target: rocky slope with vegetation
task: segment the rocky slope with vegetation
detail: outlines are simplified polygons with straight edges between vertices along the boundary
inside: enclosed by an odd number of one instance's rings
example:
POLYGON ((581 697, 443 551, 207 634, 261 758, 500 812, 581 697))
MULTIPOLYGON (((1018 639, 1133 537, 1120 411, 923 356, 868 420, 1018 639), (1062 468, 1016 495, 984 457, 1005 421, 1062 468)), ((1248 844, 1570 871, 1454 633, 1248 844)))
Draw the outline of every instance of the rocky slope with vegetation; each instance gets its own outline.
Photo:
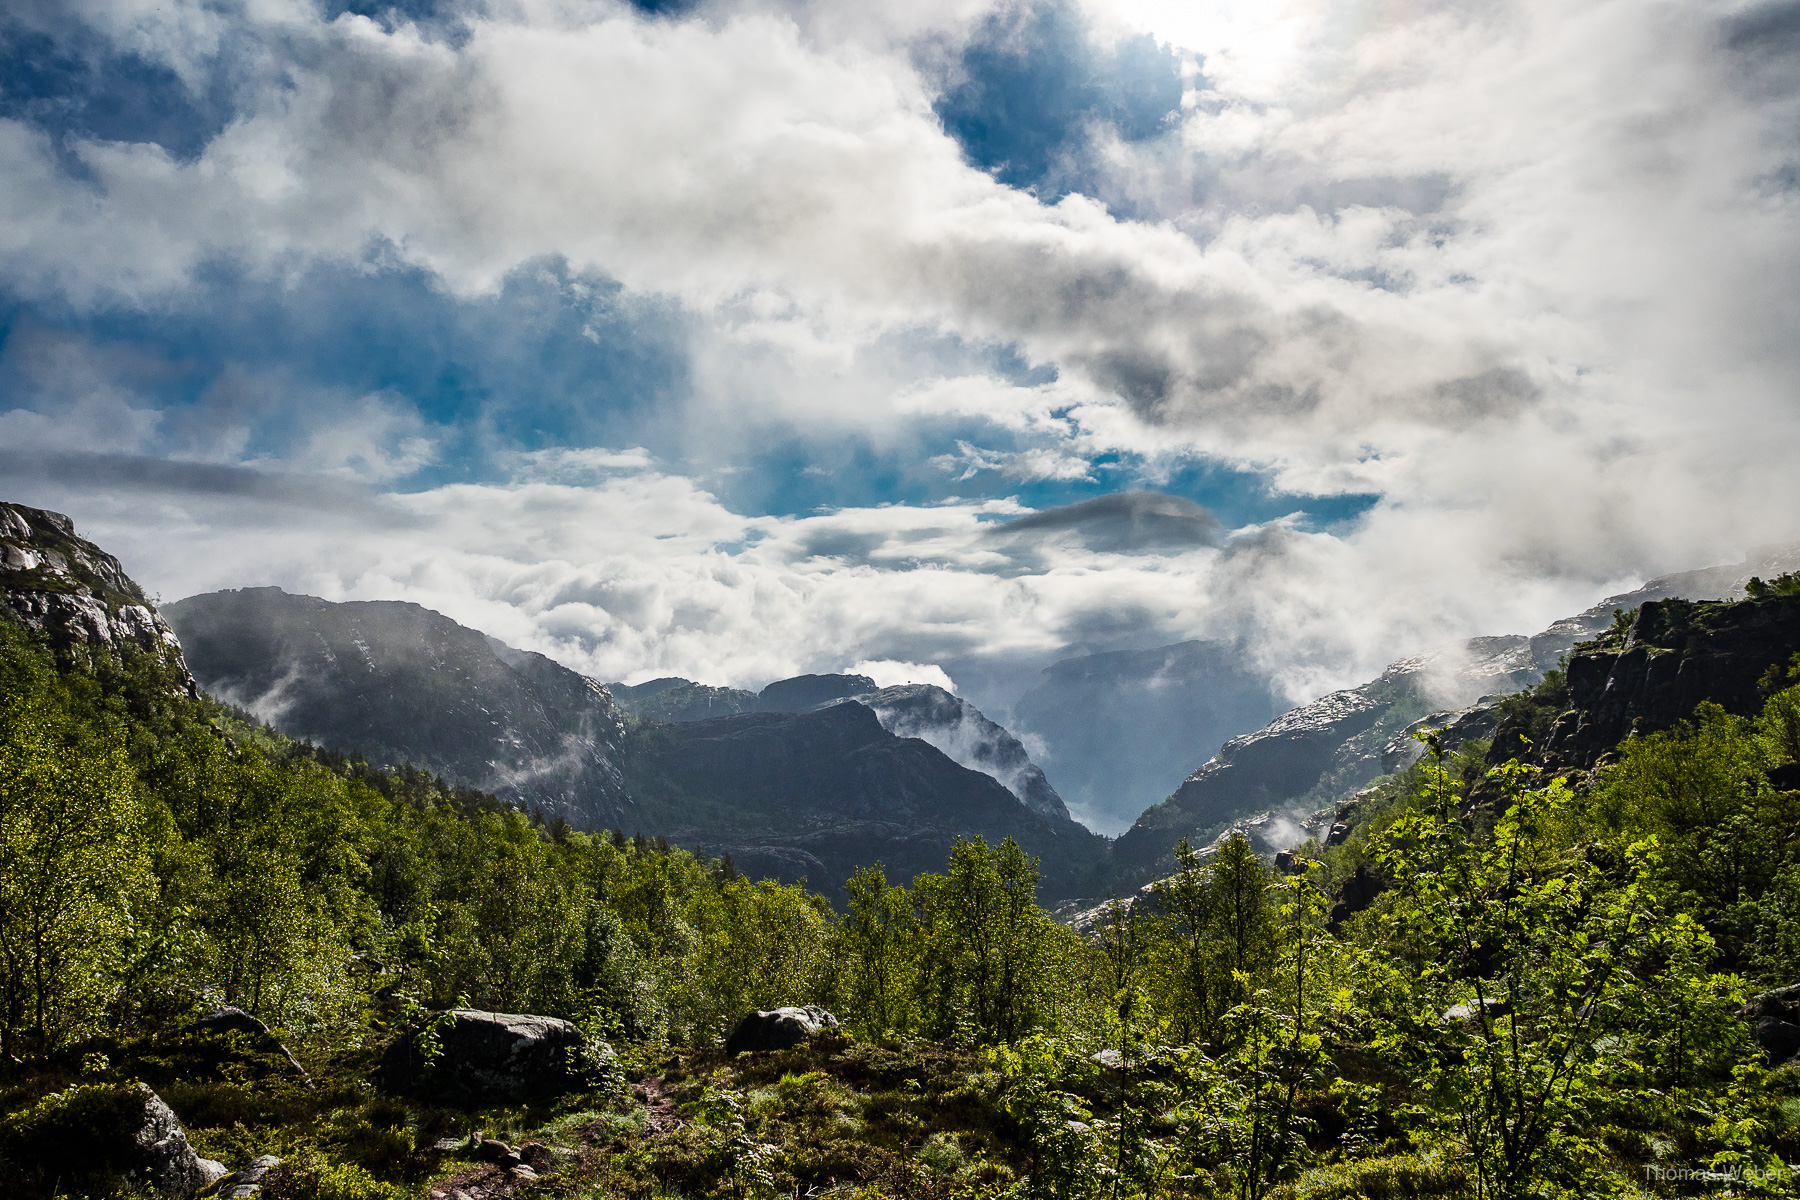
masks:
MULTIPOLYGON (((1800 568, 1800 549, 1767 549, 1742 564, 1677 573, 1651 580, 1639 589, 1612 597, 1533 636, 1512 635, 1475 638, 1444 650, 1400 660, 1368 684, 1330 694, 1286 713, 1262 729, 1232 738, 1164 801, 1146 810, 1114 846, 1116 873, 1121 883, 1139 882, 1172 866, 1172 845, 1180 837, 1201 846, 1251 818, 1289 830, 1313 815, 1334 808, 1375 780, 1407 765, 1423 751, 1409 734, 1422 728, 1451 729, 1453 742, 1492 736, 1502 698, 1538 686, 1578 644, 1611 629, 1618 612, 1665 611, 1650 602, 1738 595, 1754 579, 1800 568)), ((1695 694, 1715 685, 1711 676, 1701 683, 1691 666, 1678 699, 1672 692, 1668 704, 1690 712, 1695 694)), ((1630 730, 1609 725, 1599 738, 1609 747, 1630 730)), ((1730 685, 1742 710, 1742 680, 1730 685)), ((1294 840, 1271 832, 1274 844, 1294 840)))
POLYGON ((626 789, 618 766, 627 719, 604 688, 542 656, 512 649, 429 609, 403 602, 333 602, 267 587, 203 594, 167 605, 161 610, 180 638, 191 669, 206 692, 293 736, 389 765, 411 763, 518 804, 591 828, 616 826, 626 820, 626 789))
POLYGON ((582 831, 617 829, 728 855, 741 869, 790 882, 806 879, 841 902, 836 886, 856 867, 883 863, 907 877, 941 861, 957 836, 1015 837, 1043 860, 1045 888, 1059 898, 1103 887, 1106 843, 1075 822, 1016 740, 964 702, 937 688, 878 688, 862 675, 807 675, 772 683, 757 695, 666 679, 634 688, 614 684, 629 708, 620 707, 607 687, 538 655, 519 651, 417 605, 394 602, 335 603, 259 587, 192 597, 166 607, 201 686, 286 734, 389 767, 412 764, 582 831))
POLYGON ((1069 810, 1019 739, 967 701, 933 684, 907 684, 878 688, 872 679, 859 675, 807 675, 772 683, 759 692, 709 686, 672 676, 637 685, 611 684, 609 688, 622 705, 643 718, 681 723, 752 712, 802 713, 851 699, 874 710, 883 728, 897 736, 925 740, 959 765, 993 776, 1033 812, 1067 821, 1069 810))

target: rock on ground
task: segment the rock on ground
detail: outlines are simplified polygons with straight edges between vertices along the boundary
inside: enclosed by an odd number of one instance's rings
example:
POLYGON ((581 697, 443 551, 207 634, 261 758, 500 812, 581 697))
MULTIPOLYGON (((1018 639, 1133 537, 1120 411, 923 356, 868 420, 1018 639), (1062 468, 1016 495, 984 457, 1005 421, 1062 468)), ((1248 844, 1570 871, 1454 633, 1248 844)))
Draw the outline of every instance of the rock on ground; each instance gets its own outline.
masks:
POLYGON ((834 1015, 815 1005, 755 1011, 742 1018, 726 1042, 725 1051, 729 1053, 768 1051, 790 1048, 827 1029, 836 1029, 840 1024, 834 1015))
MULTIPOLYGON (((402 1037, 390 1047, 381 1067, 382 1083, 392 1089, 464 1103, 504 1102, 566 1090, 581 1083, 579 1071, 571 1069, 571 1060, 594 1052, 579 1029, 568 1021, 550 1017, 460 1009, 451 1011, 439 1035, 441 1052, 428 1064, 419 1053, 415 1038, 402 1037)), ((611 1048, 598 1047, 603 1055, 611 1048)))

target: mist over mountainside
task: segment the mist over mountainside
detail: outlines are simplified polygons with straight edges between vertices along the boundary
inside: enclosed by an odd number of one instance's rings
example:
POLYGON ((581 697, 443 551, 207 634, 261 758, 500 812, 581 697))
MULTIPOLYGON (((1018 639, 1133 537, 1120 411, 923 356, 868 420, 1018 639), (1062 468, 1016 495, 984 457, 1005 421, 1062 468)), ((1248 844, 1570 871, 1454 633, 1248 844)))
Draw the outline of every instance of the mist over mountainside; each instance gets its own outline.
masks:
POLYGON ((878 689, 863 676, 803 676, 770 684, 759 697, 670 680, 620 690, 629 701, 695 719, 667 721, 627 713, 605 686, 533 653, 519 651, 417 605, 398 602, 335 603, 262 587, 190 597, 165 608, 203 687, 290 735, 363 755, 376 764, 412 763, 585 829, 618 828, 731 854, 748 872, 790 881, 803 878, 830 896, 856 866, 885 864, 901 878, 940 865, 956 836, 1014 837, 1042 861, 1047 895, 1094 887, 1107 842, 1073 821, 1016 740, 956 697, 930 686, 878 689), (939 742, 981 767, 971 770, 944 753, 939 742), (748 695, 759 704, 756 712, 729 712, 748 695))
POLYGON ((1404 767, 1419 757, 1421 747, 1407 735, 1417 728, 1454 726, 1462 737, 1485 737, 1494 729, 1493 706, 1500 697, 1537 684, 1579 642, 1594 638, 1612 625, 1614 612, 1673 597, 1693 600, 1738 597, 1752 576, 1772 576, 1800 568, 1800 547, 1765 547, 1744 562, 1663 575, 1632 591, 1615 595, 1530 637, 1511 635, 1474 638, 1455 646, 1399 660, 1370 683, 1333 693, 1291 710, 1259 730, 1233 738, 1160 803, 1146 810, 1113 846, 1114 864, 1123 879, 1140 878, 1169 867, 1171 848, 1181 836, 1201 845, 1247 817, 1271 813, 1261 832, 1267 846, 1276 847, 1300 840, 1299 820, 1343 800, 1375 778, 1404 767))
POLYGON ((1063 800, 1018 738, 964 699, 934 685, 913 683, 880 688, 867 675, 805 675, 769 684, 759 692, 709 686, 678 678, 662 678, 638 685, 610 684, 609 689, 622 706, 642 717, 681 723, 746 712, 805 712, 846 700, 858 701, 874 711, 885 729, 894 736, 923 739, 960 765, 992 776, 1035 812, 1067 821, 1071 815, 1063 800))
POLYGON ((627 813, 626 789, 618 764, 627 721, 604 687, 537 654, 515 650, 416 604, 389 601, 336 603, 266 587, 205 594, 164 606, 163 613, 180 637, 200 686, 289 735, 365 756, 375 764, 413 763, 527 808, 537 808, 589 828, 615 826, 627 813))
POLYGON ((1220 642, 1188 641, 1152 649, 1101 653, 1063 659, 1043 670, 1040 682, 1019 700, 1014 713, 1020 733, 1042 748, 1039 761, 1064 798, 1089 826, 1111 834, 1122 830, 1141 812, 1162 800, 1229 738, 1262 726, 1287 706, 1265 677, 1246 666, 1243 653, 1220 642))

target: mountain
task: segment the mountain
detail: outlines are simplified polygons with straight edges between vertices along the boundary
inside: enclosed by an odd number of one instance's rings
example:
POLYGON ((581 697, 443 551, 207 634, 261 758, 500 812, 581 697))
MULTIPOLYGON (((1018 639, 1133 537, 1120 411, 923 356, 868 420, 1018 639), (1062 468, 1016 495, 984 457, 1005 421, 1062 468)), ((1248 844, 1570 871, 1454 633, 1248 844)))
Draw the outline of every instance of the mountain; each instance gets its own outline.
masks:
POLYGON ((1062 660, 1043 670, 1041 683, 1022 697, 1014 712, 1015 728, 1044 749, 1037 759, 1067 801, 1092 825, 1105 831, 1121 829, 1146 808, 1163 799, 1231 736, 1262 726, 1286 707, 1262 675, 1245 667, 1242 654, 1226 643, 1191 641, 1141 651, 1099 653, 1062 660))
POLYGON ((640 716, 619 705, 607 687, 540 655, 517 650, 418 605, 399 602, 338 603, 257 587, 190 597, 164 609, 202 686, 218 698, 246 709, 287 735, 361 753, 378 766, 409 762, 586 829, 617 828, 730 854, 742 869, 788 881, 804 877, 830 895, 855 866, 885 863, 898 879, 940 868, 957 835, 1012 836, 1042 860, 1047 896, 1091 887, 1107 843, 1072 820, 1017 742, 960 700, 935 688, 878 689, 862 676, 803 676, 769 685, 759 696, 667 680, 620 691, 645 711, 689 714, 757 702, 757 711, 672 721, 640 716), (924 738, 889 731, 884 720, 950 740, 946 730, 962 730, 959 750, 989 769, 969 770, 924 738), (1007 789, 1002 773, 1030 799, 1007 789))
POLYGON ((619 703, 640 717, 681 723, 749 712, 803 713, 852 699, 874 710, 884 729, 897 736, 922 739, 959 764, 995 778, 1034 812, 1068 821, 1069 810, 1040 767, 1032 761, 1023 743, 969 702, 935 685, 910 684, 879 688, 865 675, 802 675, 769 684, 759 692, 705 685, 672 676, 637 685, 611 684, 607 686, 619 703))
POLYGON ((29 629, 43 636, 61 657, 98 654, 116 658, 130 648, 160 653, 178 667, 181 686, 198 695, 183 663, 179 640, 114 556, 75 534, 73 522, 65 515, 19 505, 0 503, 0 603, 29 629))
POLYGON ((990 775, 961 766, 923 740, 890 734, 870 705, 837 702, 805 713, 750 713, 693 722, 641 724, 628 741, 626 769, 638 815, 678 844, 700 846, 710 855, 729 853, 740 870, 785 880, 803 878, 828 895, 859 865, 884 864, 891 879, 909 879, 920 871, 940 870, 957 835, 979 834, 994 842, 1010 835, 1041 861, 1043 894, 1060 898, 1094 889, 1104 867, 1107 841, 1066 817, 1034 812, 990 775))
MULTIPOLYGON (((1296 820, 1341 801, 1374 779, 1410 764, 1422 750, 1408 735, 1414 728, 1452 726, 1460 738, 1485 737, 1496 729, 1498 697, 1535 685, 1579 642, 1592 639, 1613 625, 1613 613, 1673 597, 1706 598, 1738 594, 1753 575, 1770 576, 1800 568, 1800 548, 1769 548, 1742 563, 1662 576, 1631 592, 1616 595, 1533 636, 1512 635, 1472 639, 1441 651, 1400 660, 1367 685, 1330 694, 1286 713, 1262 729, 1231 739, 1161 803, 1147 809, 1113 846, 1114 862, 1123 879, 1141 879, 1169 866, 1175 844, 1182 836, 1199 845, 1260 812, 1296 820)), ((1298 839, 1298 826, 1291 826, 1289 841, 1298 839)))
POLYGON ((602 686, 537 654, 515 650, 419 605, 390 601, 336 603, 266 587, 199 595, 165 606, 162 612, 179 636, 195 676, 211 695, 249 711, 289 736, 361 753, 375 764, 412 763, 519 805, 562 816, 579 827, 596 828, 622 823, 629 804, 619 762, 627 718, 602 686))

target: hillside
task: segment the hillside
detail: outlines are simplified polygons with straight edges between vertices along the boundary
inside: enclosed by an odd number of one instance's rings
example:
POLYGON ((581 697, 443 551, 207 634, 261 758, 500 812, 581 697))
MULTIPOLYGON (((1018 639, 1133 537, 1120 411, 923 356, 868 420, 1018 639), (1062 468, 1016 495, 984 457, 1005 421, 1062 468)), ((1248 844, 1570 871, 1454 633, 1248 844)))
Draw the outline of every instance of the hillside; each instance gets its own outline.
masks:
MULTIPOLYGON (((1575 646, 1610 629, 1616 612, 1674 597, 1697 598, 1738 594, 1752 577, 1777 575, 1800 566, 1800 549, 1771 549, 1744 563, 1661 576, 1632 591, 1611 597, 1532 636, 1512 635, 1476 638, 1440 651, 1399 660, 1368 684, 1330 694, 1286 713, 1262 729, 1232 738, 1162 802, 1147 809, 1113 847, 1120 881, 1142 880, 1172 866, 1171 849, 1179 837, 1202 845, 1233 825, 1267 812, 1287 822, 1271 850, 1301 839, 1296 822, 1337 805, 1375 779, 1406 767, 1422 750, 1408 735, 1415 728, 1455 726, 1458 738, 1486 738, 1493 734, 1502 697, 1538 685, 1575 646)), ((1602 736, 1617 741, 1629 730, 1610 725, 1602 736)), ((1711 676, 1705 682, 1683 681, 1686 687, 1704 690, 1715 685, 1711 676)))
POLYGON ((610 684, 609 690, 627 710, 646 718, 681 723, 749 712, 805 713, 842 700, 854 700, 874 710, 884 728, 897 736, 923 739, 960 765, 992 776, 1035 813, 1068 820, 1067 806, 1017 737, 962 698, 931 684, 907 684, 878 688, 872 679, 858 675, 809 675, 773 682, 758 692, 705 685, 671 676, 638 685, 610 684))
POLYGON ((291 737, 362 755, 378 765, 414 764, 529 809, 560 816, 583 828, 612 827, 626 822, 626 788, 618 765, 627 719, 603 687, 536 654, 511 649, 426 608, 402 602, 330 602, 266 587, 206 594, 165 605, 161 611, 180 638, 195 677, 209 694, 252 713, 291 737))
MULTIPOLYGON (((1012 836, 1044 860, 1044 888, 1060 898, 1098 887, 1107 843, 1072 821, 1015 740, 947 692, 879 688, 857 676, 803 676, 771 684, 756 698, 757 713, 671 722, 628 715, 605 686, 536 654, 518 651, 419 606, 395 602, 333 603, 262 587, 193 597, 165 607, 201 687, 286 733, 390 767, 410 763, 584 830, 615 829, 730 854, 741 870, 787 881, 804 878, 832 897, 854 868, 883 863, 901 879, 940 864, 957 835, 1012 836), (967 769, 937 748, 934 738, 986 770, 967 769), (840 713, 830 706, 848 694, 864 699, 840 713)), ((705 690, 680 682, 620 691, 634 703, 657 702, 689 719, 708 709, 705 690)))

